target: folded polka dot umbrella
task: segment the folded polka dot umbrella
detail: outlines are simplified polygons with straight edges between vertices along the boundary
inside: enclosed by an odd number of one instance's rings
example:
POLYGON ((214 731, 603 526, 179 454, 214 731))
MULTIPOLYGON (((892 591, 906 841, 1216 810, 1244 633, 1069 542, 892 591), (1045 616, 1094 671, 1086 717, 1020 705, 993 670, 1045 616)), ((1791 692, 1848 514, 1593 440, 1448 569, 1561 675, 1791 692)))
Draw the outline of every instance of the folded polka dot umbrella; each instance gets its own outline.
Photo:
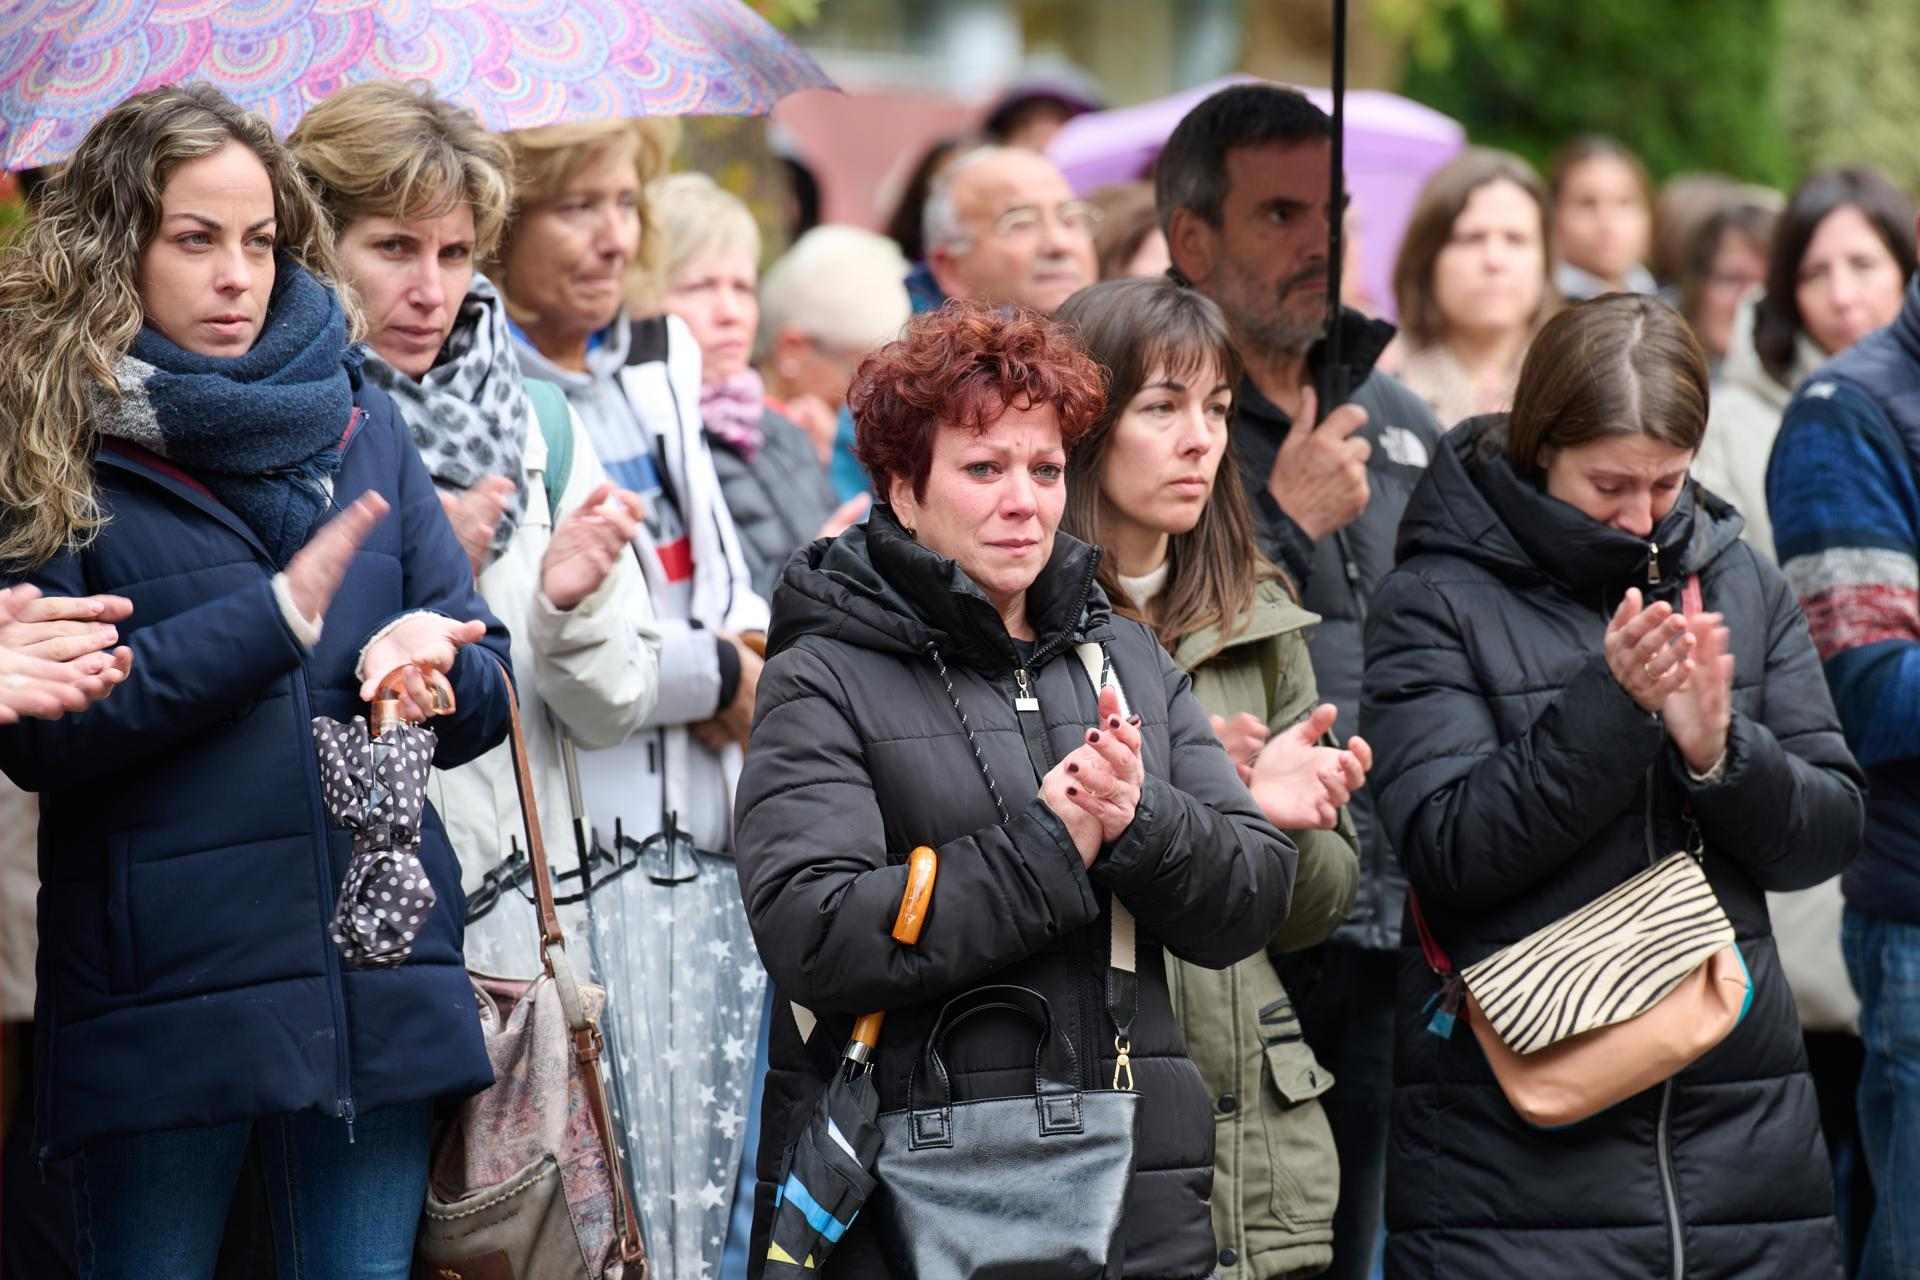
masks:
POLYGON ((284 136, 308 108, 342 86, 375 79, 424 80, 440 95, 473 109, 490 128, 503 131, 564 122, 666 115, 758 115, 786 94, 803 88, 833 87, 818 65, 739 0, 0 0, 0 168, 15 170, 57 162, 72 152, 93 122, 133 93, 168 84, 203 79, 268 118, 284 136))
POLYGON ((430 729, 399 722, 372 736, 364 718, 356 716, 350 724, 319 716, 312 721, 319 759, 324 806, 331 820, 353 832, 353 854, 339 892, 330 932, 351 967, 386 967, 403 963, 437 898, 418 855, 420 818, 426 802, 426 787, 437 738, 430 729))

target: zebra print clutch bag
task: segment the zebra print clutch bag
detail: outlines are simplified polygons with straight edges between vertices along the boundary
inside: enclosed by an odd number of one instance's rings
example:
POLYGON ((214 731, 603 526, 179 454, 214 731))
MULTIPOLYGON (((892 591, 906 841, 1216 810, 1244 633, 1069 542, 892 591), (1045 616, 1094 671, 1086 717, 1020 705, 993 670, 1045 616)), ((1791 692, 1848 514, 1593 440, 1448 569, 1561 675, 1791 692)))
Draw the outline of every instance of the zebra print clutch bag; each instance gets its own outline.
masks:
POLYGON ((1731 925, 1694 856, 1677 852, 1586 906, 1459 973, 1466 989, 1468 1021, 1512 1106, 1529 1123, 1550 1128, 1575 1123, 1671 1077, 1719 1043, 1745 1015, 1751 999, 1751 983, 1731 925))
POLYGON ((1642 1015, 1670 993, 1715 952, 1735 942, 1735 934, 1698 862, 1685 852, 1673 854, 1580 909, 1460 972, 1481 1013, 1508 1047, 1524 1056, 1568 1038, 1642 1015))

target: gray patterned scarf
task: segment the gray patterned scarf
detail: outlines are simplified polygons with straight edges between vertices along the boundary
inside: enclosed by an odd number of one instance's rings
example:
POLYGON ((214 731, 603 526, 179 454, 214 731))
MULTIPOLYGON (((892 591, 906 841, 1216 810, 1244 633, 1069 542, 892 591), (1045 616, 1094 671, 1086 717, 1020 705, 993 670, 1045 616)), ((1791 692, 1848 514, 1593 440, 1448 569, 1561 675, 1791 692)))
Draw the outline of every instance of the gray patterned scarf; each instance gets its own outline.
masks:
POLYGON ((515 492, 495 532, 492 549, 495 558, 504 551, 524 513, 526 498, 522 458, 532 415, 501 298, 491 280, 476 274, 437 362, 418 380, 401 373, 370 351, 366 364, 367 377, 392 395, 431 475, 443 486, 464 491, 487 475, 504 475, 515 482, 515 492))

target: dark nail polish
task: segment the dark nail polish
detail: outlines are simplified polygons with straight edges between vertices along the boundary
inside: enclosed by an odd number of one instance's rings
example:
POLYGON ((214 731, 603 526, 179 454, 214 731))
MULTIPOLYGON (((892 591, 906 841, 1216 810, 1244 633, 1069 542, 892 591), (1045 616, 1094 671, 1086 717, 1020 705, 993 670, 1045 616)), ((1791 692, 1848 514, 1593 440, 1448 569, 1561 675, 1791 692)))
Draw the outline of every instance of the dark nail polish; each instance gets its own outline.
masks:
POLYGON ((1096 730, 1089 731, 1088 740, 1091 743, 1097 743, 1100 738, 1100 733, 1096 730))
POLYGON ((1078 770, 1078 765, 1074 763, 1068 763, 1067 770, 1070 774, 1077 774, 1078 770))
POLYGON ((1066 789, 1066 794, 1070 797, 1077 796, 1078 792, 1076 788, 1070 785, 1066 789))
POLYGON ((1110 728, 1117 731, 1120 726, 1120 719, 1117 717, 1112 717, 1109 721, 1110 728))
POLYGON ((1136 728, 1142 724, 1142 719, 1137 713, 1128 717, 1128 722, 1136 728))

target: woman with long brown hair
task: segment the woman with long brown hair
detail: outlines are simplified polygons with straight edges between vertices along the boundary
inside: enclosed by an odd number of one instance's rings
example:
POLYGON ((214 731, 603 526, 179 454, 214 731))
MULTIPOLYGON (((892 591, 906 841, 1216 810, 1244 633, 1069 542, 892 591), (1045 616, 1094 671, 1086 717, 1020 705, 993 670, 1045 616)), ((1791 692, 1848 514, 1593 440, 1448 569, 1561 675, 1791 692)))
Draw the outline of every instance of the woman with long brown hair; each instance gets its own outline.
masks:
POLYGON ((1516 155, 1486 148, 1469 148, 1433 174, 1423 188, 1401 246, 1392 281, 1402 330, 1381 362, 1429 404, 1443 429, 1477 413, 1505 411, 1510 405, 1520 366, 1531 338, 1558 306, 1559 296, 1551 278, 1552 250, 1547 191, 1536 172, 1516 155))
MULTIPOLYGON (((1358 739, 1344 752, 1321 744, 1334 712, 1319 699, 1304 635, 1318 619, 1298 605, 1282 573, 1258 553, 1246 497, 1230 467, 1221 479, 1232 393, 1240 375, 1222 314, 1211 300, 1162 278, 1104 282, 1072 296, 1058 313, 1106 375, 1104 410, 1070 455, 1064 530, 1103 549, 1096 578, 1116 609, 1149 625, 1191 680, 1193 691, 1266 815, 1300 848, 1292 907, 1267 949, 1289 951, 1319 943, 1344 919, 1358 878, 1356 839, 1343 802, 1361 784, 1370 754, 1358 739)), ((1306 1043, 1266 948, 1223 971, 1168 958, 1168 983, 1190 1052, 1221 1112, 1244 1113, 1245 1122, 1217 1128, 1212 1206, 1216 1243, 1260 1279, 1328 1265, 1339 1178, 1331 1134, 1317 1098, 1331 1078, 1306 1043)))

